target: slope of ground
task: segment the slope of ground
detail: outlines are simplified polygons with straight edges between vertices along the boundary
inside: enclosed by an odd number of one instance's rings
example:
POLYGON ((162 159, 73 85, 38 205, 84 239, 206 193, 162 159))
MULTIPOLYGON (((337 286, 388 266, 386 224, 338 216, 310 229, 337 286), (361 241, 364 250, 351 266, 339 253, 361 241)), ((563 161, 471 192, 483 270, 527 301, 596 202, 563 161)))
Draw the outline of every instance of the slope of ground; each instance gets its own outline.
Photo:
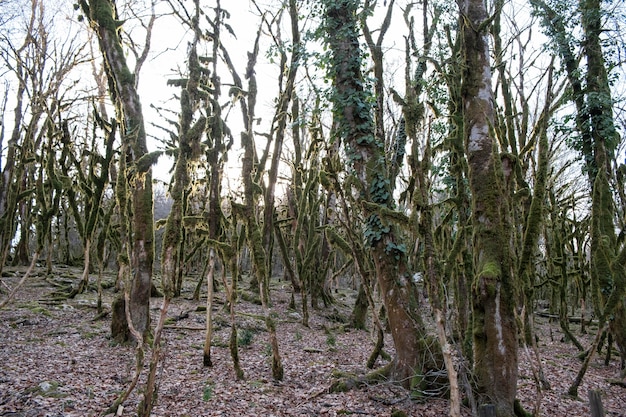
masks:
MULTIPOLYGON (((399 410, 410 416, 444 416, 448 414, 448 401, 439 399, 420 402, 413 400, 409 392, 391 384, 381 384, 343 393, 328 393, 335 371, 347 371, 362 374, 368 371, 364 365, 373 347, 372 335, 366 331, 350 330, 336 318, 349 315, 352 294, 348 291, 338 291, 335 307, 313 312, 308 329, 299 323, 299 313, 288 309, 288 294, 286 282, 278 282, 273 289, 274 307, 278 315, 278 333, 285 375, 282 382, 272 382, 269 365, 270 351, 258 304, 241 301, 237 306, 237 319, 240 330, 240 359, 246 380, 236 381, 228 348, 229 318, 220 301, 224 293, 218 293, 214 315, 215 329, 212 353, 214 367, 202 367, 205 312, 199 311, 205 302, 191 301, 189 291, 173 302, 167 315, 173 319, 165 331, 163 356, 158 373, 158 402, 153 411, 153 416, 335 416, 339 415, 390 416, 399 410)), ((96 320, 95 292, 91 291, 72 300, 50 302, 49 295, 61 285, 77 284, 79 271, 58 267, 50 278, 40 271, 27 282, 10 305, 0 312, 0 416, 100 416, 128 385, 133 374, 135 363, 133 347, 113 344, 109 338, 109 319, 96 320)), ((527 409, 531 410, 538 404, 542 416, 588 416, 590 412, 586 397, 589 390, 600 390, 607 416, 626 416, 626 390, 607 382, 618 374, 617 361, 606 368, 600 356, 594 360, 579 391, 585 399, 577 400, 563 396, 580 367, 576 349, 563 341, 557 325, 539 318, 539 353, 543 371, 552 388, 538 393, 532 371, 538 369, 536 357, 528 350, 520 350, 519 396, 527 409)), ((140 399, 140 389, 136 389, 117 415, 132 416, 140 399)), ((16 269, 14 275, 2 277, 3 285, 14 286, 22 271, 16 269)), ((105 292, 105 303, 109 307, 113 296, 112 289, 105 292)), ((154 298, 152 307, 155 316, 158 312, 161 300, 154 298)), ((386 339, 386 350, 391 352, 391 342, 386 339)), ((471 415, 470 410, 463 410, 465 416, 471 415)))

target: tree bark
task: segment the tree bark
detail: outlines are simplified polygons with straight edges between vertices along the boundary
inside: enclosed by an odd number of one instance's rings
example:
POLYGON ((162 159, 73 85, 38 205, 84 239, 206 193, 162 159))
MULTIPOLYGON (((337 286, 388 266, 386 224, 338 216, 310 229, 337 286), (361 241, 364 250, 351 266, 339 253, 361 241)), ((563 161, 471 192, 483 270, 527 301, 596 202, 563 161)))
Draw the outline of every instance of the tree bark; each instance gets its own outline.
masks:
POLYGON ((371 249, 376 275, 387 313, 396 352, 389 376, 409 388, 420 388, 425 367, 422 358, 427 342, 424 325, 417 310, 418 304, 415 285, 409 277, 407 270, 405 247, 399 239, 393 221, 382 216, 394 209, 384 156, 384 144, 376 139, 368 95, 364 88, 364 81, 361 66, 362 54, 359 48, 359 37, 356 18, 358 2, 341 0, 337 1, 325 1, 326 41, 330 47, 331 57, 330 71, 334 86, 333 103, 337 126, 335 139, 344 141, 349 162, 357 181, 360 208, 366 221, 366 237, 371 249))
POLYGON ((588 113, 590 118, 596 174, 593 183, 592 203, 591 262, 592 287, 601 304, 600 326, 604 320, 609 320, 609 328, 621 353, 622 361, 626 360, 626 329, 623 325, 626 321, 626 273, 615 230, 615 216, 617 211, 610 182, 613 172, 612 165, 620 138, 615 127, 613 112, 613 104, 600 35, 603 30, 601 0, 580 0, 581 22, 585 34, 584 51, 587 61, 587 72, 586 76, 588 113))
MULTIPOLYGON (((255 280, 258 286, 265 322, 268 332, 272 356, 271 370, 273 379, 279 381, 283 379, 284 371, 280 354, 276 326, 271 308, 269 287, 271 271, 268 267, 267 258, 272 255, 267 253, 264 244, 263 231, 255 213, 258 196, 263 190, 257 182, 261 179, 254 174, 256 156, 253 125, 257 95, 257 82, 255 74, 255 66, 259 51, 259 39, 262 30, 258 29, 253 51, 248 53, 248 63, 246 73, 248 80, 248 101, 240 100, 245 131, 241 133, 241 140, 244 153, 242 160, 242 177, 244 188, 244 205, 233 204, 233 209, 239 210, 245 221, 246 239, 249 246, 252 264, 254 268, 254 275, 250 282, 255 280)), ((232 63, 226 54, 228 65, 237 87, 243 90, 243 85, 232 63)), ((258 175, 263 171, 259 170, 258 175)))
POLYGON ((472 194, 475 272, 472 288, 474 373, 479 397, 479 405, 494 404, 498 417, 513 416, 518 374, 517 329, 515 320, 514 277, 512 272, 510 232, 506 216, 508 212, 503 184, 503 172, 495 153, 493 136, 494 116, 493 94, 491 89, 492 75, 489 57, 489 45, 487 12, 483 0, 464 0, 460 5, 464 54, 463 96, 466 148, 469 167, 469 183, 472 194))
MULTIPOLYGON (((81 0, 80 5, 97 36, 105 64, 109 86, 109 93, 115 105, 117 118, 121 131, 122 140, 128 147, 128 154, 122 154, 121 158, 129 157, 135 172, 127 181, 131 191, 132 219, 132 231, 131 258, 132 278, 130 292, 130 315, 137 333, 145 336, 149 330, 149 311, 153 262, 153 207, 151 161, 144 159, 140 165, 139 160, 147 155, 146 135, 141 104, 136 85, 136 74, 132 73, 128 67, 118 30, 121 23, 118 19, 114 3, 110 0, 81 0)), ((126 171, 120 170, 120 175, 125 175, 126 171)))
MULTIPOLYGON (((603 10, 601 0, 580 0, 578 4, 581 28, 584 34, 583 53, 587 63, 586 72, 582 74, 565 25, 558 13, 542 0, 532 0, 533 5, 543 13, 545 26, 557 47, 560 58, 565 66, 572 91, 572 99, 576 106, 576 128, 581 138, 578 148, 582 154, 592 193, 590 268, 592 296, 595 311, 602 328, 605 320, 609 320, 609 327, 622 354, 622 359, 626 359, 626 328, 622 325, 626 320, 626 309, 624 298, 626 283, 626 272, 620 259, 619 248, 615 231, 615 217, 616 209, 610 182, 613 175, 612 168, 619 139, 614 123, 613 104, 601 39, 603 10)), ((574 393, 578 390, 575 382, 569 390, 574 393)))

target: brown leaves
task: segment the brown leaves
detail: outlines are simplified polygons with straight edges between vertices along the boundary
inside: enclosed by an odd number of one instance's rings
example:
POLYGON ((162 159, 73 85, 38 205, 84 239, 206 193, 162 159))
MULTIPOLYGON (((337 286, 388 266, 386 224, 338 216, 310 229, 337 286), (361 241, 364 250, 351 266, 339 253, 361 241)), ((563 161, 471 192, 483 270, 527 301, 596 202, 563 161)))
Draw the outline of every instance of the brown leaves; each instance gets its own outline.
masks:
MULTIPOLYGON (((324 311, 313 311, 309 329, 289 318, 287 309, 289 294, 274 289, 272 293, 275 309, 279 314, 277 329, 285 373, 284 381, 277 383, 271 379, 269 340, 263 324, 259 319, 260 306, 241 301, 237 307, 239 328, 252 334, 249 344, 240 348, 240 358, 247 380, 236 381, 228 348, 230 329, 226 312, 220 307, 214 313, 213 368, 202 367, 203 331, 189 330, 204 327, 204 313, 195 311, 196 302, 183 299, 175 299, 169 314, 179 319, 176 328, 167 328, 164 335, 163 358, 158 371, 158 401, 152 412, 152 416, 333 416, 342 415, 365 416, 390 416, 393 409, 411 416, 444 416, 448 414, 447 400, 430 400, 421 404, 412 402, 407 391, 390 383, 339 393, 328 394, 334 370, 362 374, 366 372, 365 362, 374 344, 369 332, 350 330, 325 318, 324 311), (190 312, 184 319, 180 312, 190 312)), ((36 302, 45 290, 42 278, 34 278, 18 295, 12 309, 0 313, 0 414, 14 412, 30 416, 96 416, 108 407, 128 384, 134 365, 134 355, 131 347, 114 345, 109 341, 109 320, 92 321, 97 311, 89 307, 94 294, 88 293, 66 304, 43 306, 36 302)), ((626 394, 623 388, 608 383, 618 372, 616 361, 605 368, 600 357, 596 357, 581 387, 583 402, 562 396, 580 367, 575 347, 559 341, 551 342, 548 334, 550 324, 546 321, 540 325, 539 344, 545 374, 554 389, 542 393, 541 412, 543 416, 589 416, 586 393, 589 389, 601 389, 606 415, 623 415, 626 408, 626 394)), ((520 355, 520 375, 518 395, 527 409, 532 409, 536 391, 527 357, 520 355)), ((140 397, 135 392, 124 405, 123 417, 134 415, 140 397)), ((344 313, 349 314, 351 300, 347 299, 334 306, 344 313)), ((385 350, 391 351, 391 343, 387 335, 385 350)), ((552 334, 559 333, 558 328, 552 327, 552 334)))

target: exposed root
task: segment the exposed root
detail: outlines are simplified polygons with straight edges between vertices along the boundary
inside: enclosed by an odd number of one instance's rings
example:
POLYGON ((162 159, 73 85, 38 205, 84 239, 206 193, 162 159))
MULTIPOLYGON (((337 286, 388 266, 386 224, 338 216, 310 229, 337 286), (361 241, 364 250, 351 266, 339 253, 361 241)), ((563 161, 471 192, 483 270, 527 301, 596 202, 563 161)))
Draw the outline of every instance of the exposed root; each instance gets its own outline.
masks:
POLYGON ((346 392, 351 390, 360 388, 364 386, 389 381, 393 365, 393 361, 386 365, 365 375, 357 375, 345 372, 337 371, 333 372, 333 377, 337 379, 331 384, 328 390, 328 393, 335 393, 346 392))

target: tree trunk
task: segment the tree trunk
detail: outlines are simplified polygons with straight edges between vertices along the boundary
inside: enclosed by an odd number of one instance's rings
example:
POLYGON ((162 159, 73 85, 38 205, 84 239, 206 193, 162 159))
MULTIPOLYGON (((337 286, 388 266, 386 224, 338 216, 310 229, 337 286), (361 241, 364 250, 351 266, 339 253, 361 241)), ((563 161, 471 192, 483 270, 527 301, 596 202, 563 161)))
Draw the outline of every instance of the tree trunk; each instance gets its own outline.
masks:
MULTIPOLYGON (((18 81, 18 85, 16 90, 13 126, 11 135, 7 144, 6 159, 0 178, 0 272, 4 269, 16 228, 16 218, 15 214, 18 205, 19 185, 19 180, 22 176, 26 168, 23 162, 25 148, 21 142, 22 128, 24 116, 24 99, 27 93, 26 74, 28 70, 22 60, 17 60, 15 71, 18 81), (20 162, 20 154, 22 159, 20 162)), ((24 44, 15 52, 18 56, 36 40, 33 36, 26 36, 24 44)), ((32 10, 28 27, 28 33, 32 33, 35 25, 36 11, 32 10)))
POLYGON ((365 288, 366 283, 362 282, 359 288, 357 295, 350 318, 350 324, 353 328, 363 330, 366 328, 367 314, 369 305, 367 295, 365 288))
POLYGON ((212 315, 214 287, 215 271, 215 260, 216 256, 214 248, 210 248, 209 253, 207 279, 207 290, 206 313, 206 323, 205 338, 203 350, 203 366, 209 367, 213 366, 211 355, 211 346, 213 331, 212 315))
MULTIPOLYGON (((239 210, 245 222, 246 238, 249 247, 253 273, 251 282, 256 281, 259 291, 265 322, 269 337, 269 342, 272 352, 272 361, 271 368, 273 380, 283 380, 284 371, 280 354, 275 322, 271 308, 269 287, 271 271, 268 267, 271 254, 266 252, 262 227, 259 223, 255 212, 258 196, 262 190, 257 181, 261 179, 253 173, 256 161, 255 152, 254 130, 252 124, 255 119, 255 112, 257 89, 257 83, 254 71, 259 50, 259 40, 261 31, 259 29, 255 40, 253 52, 248 52, 247 76, 249 80, 248 85, 248 101, 240 100, 245 127, 245 131, 241 133, 241 140, 244 153, 242 160, 242 177, 244 188, 244 205, 233 204, 233 210, 239 210)), ((243 89, 242 81, 229 60, 229 66, 237 87, 243 89)))
MULTIPOLYGON (((122 154, 121 158, 129 156, 135 172, 128 180, 131 195, 132 213, 132 232, 131 258, 132 277, 129 309, 133 324, 139 335, 146 335, 149 330, 149 310, 152 281, 153 255, 153 209, 151 159, 147 158, 146 135, 141 104, 135 80, 136 76, 128 67, 118 30, 119 23, 114 3, 110 0, 80 0, 81 7, 96 33, 105 63, 109 85, 109 92, 116 109, 116 117, 120 126, 122 140, 128 147, 128 154, 122 154)), ((120 176, 126 173, 120 169, 120 176)))
POLYGON ((366 223, 366 238, 371 247, 371 252, 375 265, 375 271, 387 314, 397 354, 390 369, 390 376, 407 388, 421 388, 425 365, 422 356, 428 344, 423 323, 417 309, 418 305, 416 288, 407 271, 405 246, 399 240, 392 220, 383 216, 394 209, 384 157, 384 146, 375 135, 368 93, 363 88, 364 83, 361 71, 362 54, 359 48, 359 36, 356 18, 358 2, 342 0, 338 1, 325 1, 326 40, 331 52, 330 74, 334 85, 333 103, 337 125, 336 136, 344 141, 350 165, 357 179, 359 201, 366 223))
POLYGON ((469 167, 469 183, 472 194, 475 272, 472 288, 474 372, 476 379, 480 405, 493 404, 499 417, 513 416, 518 374, 517 333, 514 308, 515 304, 514 293, 515 285, 511 262, 511 234, 506 216, 508 211, 503 184, 503 172, 494 150, 494 142, 491 129, 494 124, 493 94, 491 88, 492 76, 489 58, 489 41, 487 13, 483 0, 465 0, 460 5, 464 51, 463 103, 464 107, 466 148, 469 167))
POLYGON ((612 175, 612 164, 620 139, 615 127, 610 86, 602 48, 601 32, 603 32, 601 0, 580 0, 581 22, 585 34, 584 51, 587 61, 587 104, 591 125, 594 155, 593 160, 597 173, 593 182, 592 206, 591 267, 592 285, 596 284, 595 293, 599 295, 602 310, 599 320, 601 324, 605 320, 609 320, 609 328, 622 355, 622 360, 626 359, 626 329, 622 324, 626 322, 626 272, 624 266, 623 246, 619 254, 615 226, 616 209, 610 182, 612 175))
POLYGON ((587 63, 586 74, 581 71, 576 53, 572 50, 575 43, 570 41, 570 35, 562 17, 543 0, 532 0, 532 4, 544 15, 544 25, 548 28, 553 41, 557 46, 560 58, 567 71, 568 80, 572 89, 572 99, 576 106, 576 128, 581 138, 578 148, 582 154, 592 193, 592 205, 591 246, 590 250, 592 299, 595 311, 602 325, 604 320, 612 316, 609 326, 624 356, 626 356, 626 328, 615 324, 626 322, 626 308, 623 293, 626 286, 626 273, 621 263, 617 261, 619 257, 615 229, 615 207, 610 182, 612 175, 612 165, 619 140, 615 126, 613 112, 613 103, 601 39, 603 13, 601 0, 580 0, 578 4, 581 27, 584 34, 583 53, 587 63))

